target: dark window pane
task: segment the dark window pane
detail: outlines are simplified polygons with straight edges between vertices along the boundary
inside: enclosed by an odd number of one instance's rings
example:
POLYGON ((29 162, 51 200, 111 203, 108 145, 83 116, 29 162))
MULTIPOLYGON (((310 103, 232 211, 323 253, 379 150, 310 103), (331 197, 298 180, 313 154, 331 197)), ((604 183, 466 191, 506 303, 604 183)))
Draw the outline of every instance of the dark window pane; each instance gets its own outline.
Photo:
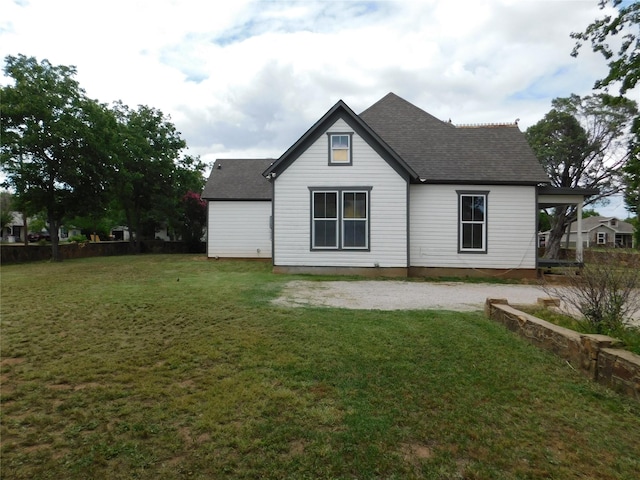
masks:
POLYGON ((337 218, 337 194, 334 192, 316 192, 314 195, 314 218, 337 218))
POLYGON ((461 209, 462 221, 471 221, 473 216, 472 211, 472 197, 468 196, 461 196, 461 209))
POLYGON ((367 247, 366 236, 367 221, 346 220, 343 222, 344 234, 344 247, 367 247))
POLYGON ((466 249, 483 249, 483 224, 462 224, 462 247, 466 249))
POLYGON ((484 196, 473 196, 474 203, 473 201, 473 221, 484 221, 484 213, 485 209, 484 202, 484 196))
POLYGON ((334 220, 316 220, 314 223, 314 247, 336 247, 336 228, 337 222, 334 220))
POLYGON ((461 213, 462 221, 484 221, 485 203, 485 196, 462 195, 461 198, 461 213))

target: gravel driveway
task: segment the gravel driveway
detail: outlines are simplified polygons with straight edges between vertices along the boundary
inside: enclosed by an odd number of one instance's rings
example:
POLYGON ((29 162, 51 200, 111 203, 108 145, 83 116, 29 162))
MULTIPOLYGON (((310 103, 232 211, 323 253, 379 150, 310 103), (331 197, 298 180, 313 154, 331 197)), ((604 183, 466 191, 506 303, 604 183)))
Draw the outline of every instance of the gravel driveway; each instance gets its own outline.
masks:
MULTIPOLYGON (((369 281, 293 281, 286 284, 279 298, 272 301, 277 305, 293 307, 300 306, 322 306, 355 309, 390 310, 435 309, 458 311, 481 311, 487 298, 506 298, 511 305, 537 303, 537 299, 550 297, 540 286, 530 285, 451 282, 417 282, 382 280, 369 281)), ((640 309, 634 316, 632 324, 640 326, 640 309)))
POLYGON ((285 306, 323 306, 359 309, 394 310, 423 309, 437 309, 461 311, 482 310, 487 298, 505 298, 512 304, 535 304, 538 298, 548 297, 539 286, 508 284, 479 284, 456 282, 413 282, 384 280, 386 281, 329 281, 325 282, 307 281, 294 281, 287 283, 280 296, 274 303, 285 306))

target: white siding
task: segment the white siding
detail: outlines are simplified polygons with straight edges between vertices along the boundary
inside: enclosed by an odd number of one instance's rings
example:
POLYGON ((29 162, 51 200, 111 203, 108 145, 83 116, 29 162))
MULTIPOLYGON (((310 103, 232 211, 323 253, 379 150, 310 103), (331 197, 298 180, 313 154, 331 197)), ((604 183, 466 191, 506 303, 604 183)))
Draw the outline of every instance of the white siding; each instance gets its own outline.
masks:
MULTIPOLYGON (((281 266, 392 267, 407 267, 407 185, 404 179, 360 137, 354 133, 352 140, 352 166, 328 166, 328 137, 323 134, 275 180, 274 201, 275 222, 274 227, 274 265, 281 266), (311 251, 310 244, 311 227, 309 187, 370 187, 370 251, 311 251)), ((339 120, 328 131, 343 133, 353 131, 346 122, 339 120)))
POLYGON ((520 186, 472 185, 412 185, 410 192, 410 229, 411 266, 422 267, 467 268, 527 269, 536 268, 536 219, 537 215, 535 187, 520 186), (487 253, 458 253, 458 197, 457 190, 470 191, 489 191, 487 202, 487 253))
POLYGON ((270 258, 272 253, 271 246, 271 229, 270 225, 271 209, 271 202, 267 201, 209 201, 208 212, 208 230, 207 249, 208 257, 255 258, 270 258))

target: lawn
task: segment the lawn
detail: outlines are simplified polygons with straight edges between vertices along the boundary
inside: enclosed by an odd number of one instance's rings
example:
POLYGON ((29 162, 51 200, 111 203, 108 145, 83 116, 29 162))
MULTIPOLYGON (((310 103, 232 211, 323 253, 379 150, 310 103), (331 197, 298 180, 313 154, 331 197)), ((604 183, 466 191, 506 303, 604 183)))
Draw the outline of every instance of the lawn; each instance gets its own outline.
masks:
POLYGON ((6 479, 192 479, 412 479, 464 479, 563 478, 636 479, 640 470, 640 402, 622 397, 586 380, 563 361, 532 346, 479 313, 428 311, 381 312, 320 308, 279 308, 269 304, 289 277, 272 275, 268 264, 249 262, 216 262, 189 255, 148 255, 132 257, 113 257, 1 267, 1 478, 6 479))

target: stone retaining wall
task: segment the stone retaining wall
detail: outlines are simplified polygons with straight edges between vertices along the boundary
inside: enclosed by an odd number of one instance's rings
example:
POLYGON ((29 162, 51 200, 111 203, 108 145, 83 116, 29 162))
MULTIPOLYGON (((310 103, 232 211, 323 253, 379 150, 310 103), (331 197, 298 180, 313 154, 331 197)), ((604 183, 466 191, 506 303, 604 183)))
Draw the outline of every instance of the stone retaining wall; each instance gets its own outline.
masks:
POLYGON ((604 335, 584 334, 556 325, 511 307, 506 299, 486 299, 485 312, 488 317, 501 323, 511 330, 519 334, 538 347, 551 351, 567 361, 575 368, 593 380, 615 390, 640 400, 640 356, 628 351, 616 348, 622 342, 604 335))

